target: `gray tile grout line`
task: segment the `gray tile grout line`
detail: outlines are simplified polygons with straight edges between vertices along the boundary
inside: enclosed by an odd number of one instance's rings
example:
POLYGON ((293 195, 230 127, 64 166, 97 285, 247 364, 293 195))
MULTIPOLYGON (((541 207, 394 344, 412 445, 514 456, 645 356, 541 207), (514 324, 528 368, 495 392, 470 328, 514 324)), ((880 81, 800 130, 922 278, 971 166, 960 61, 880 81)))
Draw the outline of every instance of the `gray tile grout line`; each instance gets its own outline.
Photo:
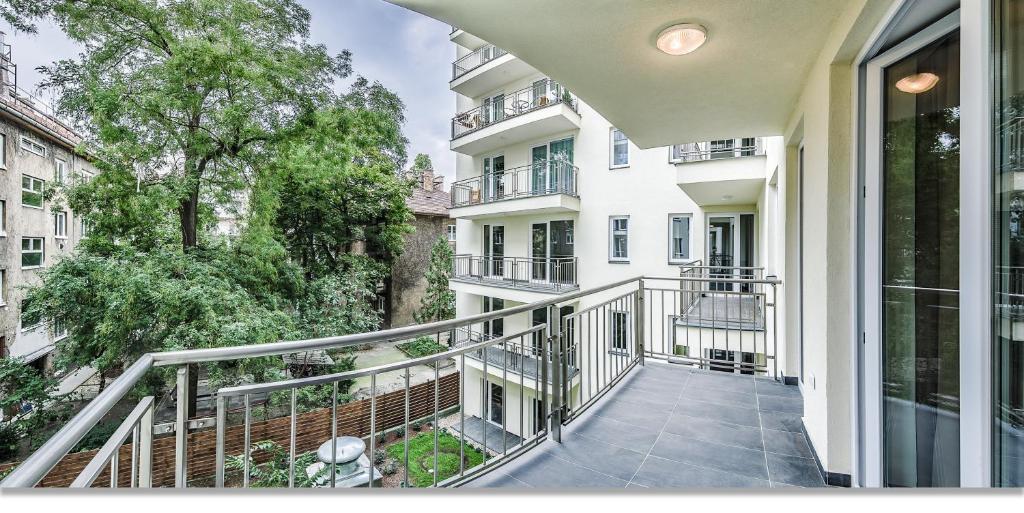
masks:
POLYGON ((768 453, 765 441, 763 423, 761 418, 761 414, 759 402, 759 398, 757 392, 757 384, 755 378, 754 383, 754 393, 756 400, 756 405, 759 424, 759 429, 763 453, 766 472, 768 478, 769 488, 772 488, 772 476, 767 456, 768 453))
POLYGON ((676 400, 668 417, 662 425, 654 442, 648 450, 640 464, 634 472, 630 479, 627 483, 627 487, 636 477, 647 461, 656 445, 661 438, 675 408, 679 403, 686 385, 689 381, 693 373, 688 373, 679 390, 676 400))

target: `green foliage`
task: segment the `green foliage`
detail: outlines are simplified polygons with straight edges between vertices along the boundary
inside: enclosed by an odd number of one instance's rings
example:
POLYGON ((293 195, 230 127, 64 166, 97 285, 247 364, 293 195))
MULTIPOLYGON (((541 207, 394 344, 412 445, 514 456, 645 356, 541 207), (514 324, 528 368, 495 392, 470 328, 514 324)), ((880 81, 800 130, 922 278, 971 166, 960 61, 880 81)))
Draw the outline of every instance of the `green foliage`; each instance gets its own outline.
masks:
POLYGON ((417 358, 443 352, 448 349, 429 336, 421 336, 412 341, 396 346, 412 358, 417 358))
POLYGON ((373 456, 373 464, 378 465, 382 464, 385 460, 387 456, 388 452, 384 449, 375 449, 373 456))
MULTIPOLYGON (((269 440, 253 443, 250 452, 249 485, 254 488, 283 488, 288 486, 290 460, 288 451, 279 444, 269 440)), ((317 480, 330 473, 330 466, 326 466, 312 476, 308 476, 305 469, 317 461, 315 452, 309 452, 297 456, 295 460, 296 471, 294 476, 296 488, 312 488, 317 480)), ((226 457, 225 466, 227 470, 240 472, 244 471, 244 454, 226 457)))
POLYGON ((85 451, 98 448, 105 444, 114 433, 120 425, 120 420, 115 419, 102 422, 96 425, 75 447, 71 452, 76 452, 85 451))
POLYGON ((421 323, 451 319, 455 317, 455 294, 449 287, 449 281, 453 267, 454 251, 445 236, 438 238, 431 250, 430 262, 426 272, 427 288, 421 300, 420 308, 415 315, 416 320, 421 323))
POLYGON ((16 457, 18 450, 18 445, 22 437, 21 436, 18 429, 13 422, 0 422, 0 461, 6 461, 16 457))
POLYGON ((50 14, 52 8, 59 0, 0 0, 0 17, 9 24, 17 31, 32 33, 36 33, 37 29, 34 22, 50 14))
POLYGON ((42 375, 34 368, 18 358, 0 358, 0 411, 5 412, 5 418, 0 423, 0 460, 15 455, 21 439, 37 437, 47 432, 50 424, 66 419, 70 414, 70 407, 52 399, 58 385, 56 380, 42 375))
POLYGON ((382 265, 364 256, 344 255, 342 259, 346 265, 335 274, 329 274, 309 282, 304 296, 298 303, 298 314, 297 323, 304 337, 315 338, 365 332, 379 329, 382 318, 382 312, 378 311, 374 303, 377 283, 383 279, 385 271, 382 265))
MULTIPOLYGON (((296 393, 296 410, 301 413, 330 407, 333 394, 333 384, 300 387, 296 393)), ((356 368, 356 356, 341 352, 330 355, 335 362, 331 367, 316 366, 310 376, 332 374, 350 371, 356 368)), ((343 380, 338 382, 338 404, 342 404, 353 400, 350 391, 355 380, 343 380)), ((286 405, 290 407, 291 391, 280 391, 271 393, 270 404, 276 406, 286 405)))
POLYGON ((427 154, 421 153, 416 155, 413 165, 411 169, 415 171, 433 170, 434 168, 430 156, 427 154))
MULTIPOLYGON (((434 484, 434 433, 424 433, 409 439, 409 477, 413 486, 420 487, 428 487, 434 484)), ((437 480, 439 482, 457 474, 460 469, 460 440, 447 433, 438 433, 437 480)), ((462 444, 464 453, 465 468, 469 469, 483 463, 483 454, 479 451, 466 444, 462 444)), ((397 443, 388 447, 388 452, 391 457, 400 461, 404 461, 404 443, 397 443)))
POLYGON ((399 465, 397 461, 393 459, 389 459, 381 466, 380 470, 383 474, 389 476, 398 473, 399 465))

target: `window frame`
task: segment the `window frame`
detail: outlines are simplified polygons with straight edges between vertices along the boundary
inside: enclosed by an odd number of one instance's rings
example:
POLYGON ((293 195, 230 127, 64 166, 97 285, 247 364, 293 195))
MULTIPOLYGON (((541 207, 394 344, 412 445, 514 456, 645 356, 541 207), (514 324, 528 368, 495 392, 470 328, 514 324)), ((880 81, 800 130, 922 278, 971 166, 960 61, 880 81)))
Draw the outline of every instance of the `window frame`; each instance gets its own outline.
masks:
POLYGON ((67 161, 59 158, 54 158, 54 182, 58 184, 62 184, 66 183, 67 179, 67 161))
POLYGON ((54 213, 54 238, 60 240, 64 240, 68 238, 68 212, 62 210, 54 213), (63 217, 63 230, 60 230, 61 226, 60 222, 63 217))
POLYGON ((3 238, 7 236, 6 229, 6 224, 7 210, 6 199, 0 199, 0 238, 3 238))
POLYGON ((672 213, 668 215, 668 238, 667 242, 668 246, 668 260, 669 264, 685 264, 692 261, 693 247, 693 238, 692 233, 693 221, 691 213, 672 213), (681 258, 676 258, 674 254, 674 238, 673 227, 675 219, 686 219, 687 227, 687 235, 685 244, 686 252, 686 256, 681 258))
POLYGON ((21 174, 21 205, 24 207, 38 209, 43 209, 45 204, 45 199, 44 197, 45 193, 46 181, 42 179, 26 174, 21 174), (39 194, 39 205, 25 204, 25 193, 27 192, 33 194, 39 194), (40 190, 36 191, 31 188, 32 180, 40 183, 40 190), (26 189, 25 184, 25 179, 30 180, 30 188, 26 189))
POLYGON ((450 242, 455 242, 456 240, 457 229, 455 224, 446 225, 447 239, 450 242))
POLYGON ((629 328, 632 318, 632 312, 625 310, 617 310, 613 309, 608 311, 607 332, 607 339, 609 343, 608 351, 610 354, 627 355, 631 346, 632 339, 632 335, 629 328), (621 329, 623 337, 620 348, 616 335, 617 319, 621 318, 623 323, 621 329))
POLYGON ((7 306, 7 268, 0 268, 0 309, 7 306))
POLYGON ((7 138, 6 133, 0 133, 0 169, 6 170, 7 168, 6 163, 7 165, 7 145, 6 147, 7 138))
POLYGON ((20 149, 41 157, 46 157, 46 147, 42 142, 21 134, 19 144, 20 149), (35 148, 39 148, 37 152, 35 148))
POLYGON ((36 269, 44 267, 45 263, 45 237, 31 237, 23 236, 21 239, 21 248, 20 252, 21 256, 21 269, 36 269), (39 264, 35 265, 26 265, 24 260, 26 253, 31 254, 39 253, 39 264), (27 251, 24 246, 26 241, 40 241, 40 246, 38 250, 31 248, 27 251))
POLYGON ((630 215, 614 215, 609 217, 608 232, 608 257, 609 263, 629 263, 629 235, 630 215), (622 234, 625 238, 625 249, 624 256, 615 256, 615 244, 616 236, 618 231, 625 232, 622 234), (617 230, 615 225, 617 221, 623 221, 627 222, 624 230, 617 230))
POLYGON ((614 127, 610 127, 609 132, 609 169, 620 169, 630 167, 631 159, 628 137, 620 130, 614 127), (625 145, 625 153, 626 159, 624 164, 617 164, 615 160, 616 155, 615 150, 616 146, 615 133, 621 134, 625 145))

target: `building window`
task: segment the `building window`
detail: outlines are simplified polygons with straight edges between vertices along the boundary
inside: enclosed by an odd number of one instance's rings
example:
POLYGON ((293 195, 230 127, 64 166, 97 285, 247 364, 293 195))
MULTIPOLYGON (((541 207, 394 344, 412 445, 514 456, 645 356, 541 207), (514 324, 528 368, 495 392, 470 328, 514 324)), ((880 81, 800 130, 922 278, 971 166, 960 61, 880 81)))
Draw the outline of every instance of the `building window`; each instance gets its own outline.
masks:
POLYGON ((6 158, 6 134, 0 134, 0 168, 6 168, 7 161, 6 158))
POLYGON ((59 320, 54 320, 52 327, 53 337, 54 341, 57 341, 67 337, 68 334, 66 322, 59 320))
POLYGON ((629 327, 630 314, 626 311, 611 311, 608 318, 609 326, 608 340, 611 342, 611 352, 623 353, 628 351, 630 330, 629 327))
POLYGON ((66 161, 59 159, 55 159, 55 174, 54 178, 56 183, 61 184, 65 183, 66 177, 66 161))
POLYGON ((609 225, 610 234, 609 239, 609 257, 610 261, 617 261, 621 262, 628 261, 628 226, 629 220, 628 216, 614 216, 610 218, 609 225))
POLYGON ((6 216, 7 212, 6 207, 6 200, 0 200, 0 237, 6 237, 6 216))
POLYGON ((65 211, 54 213, 55 230, 54 234, 56 238, 67 238, 67 212, 65 211))
POLYGON ((22 251, 21 260, 22 268, 34 268, 43 266, 44 256, 44 238, 39 238, 22 237, 22 251))
POLYGON ((7 282, 6 269, 0 269, 0 306, 6 306, 7 298, 7 282))
POLYGON ((93 174, 86 171, 81 171, 81 178, 83 182, 90 182, 94 175, 93 174))
POLYGON ((670 263, 683 263, 690 259, 690 215, 686 214, 673 214, 669 216, 669 259, 670 263))
POLYGON ((447 226, 447 235, 448 241, 453 242, 456 240, 456 225, 452 224, 448 225, 447 226))
POLYGON ((615 128, 611 128, 610 133, 610 169, 619 168, 629 166, 629 158, 628 139, 623 132, 615 128))
POLYGON ((22 175, 22 205, 35 208, 43 208, 43 199, 44 181, 27 175, 22 175))
POLYGON ((20 142, 20 148, 36 155, 45 157, 46 153, 46 148, 42 143, 33 139, 21 135, 20 142))
POLYGON ((85 237, 89 236, 91 232, 93 227, 93 223, 84 216, 81 220, 81 237, 85 237))

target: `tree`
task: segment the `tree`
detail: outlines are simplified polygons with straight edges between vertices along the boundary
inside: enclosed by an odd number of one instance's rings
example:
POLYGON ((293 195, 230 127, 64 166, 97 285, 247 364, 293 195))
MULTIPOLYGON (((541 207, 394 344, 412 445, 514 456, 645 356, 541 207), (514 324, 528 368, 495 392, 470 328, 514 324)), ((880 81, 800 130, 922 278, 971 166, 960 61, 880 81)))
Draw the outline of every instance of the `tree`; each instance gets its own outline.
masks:
POLYGON ((59 0, 0 0, 0 17, 18 31, 32 33, 36 33, 37 29, 34 22, 43 18, 50 14, 54 6, 59 0))
POLYGON ((66 416, 69 412, 68 408, 52 404, 52 396, 57 388, 56 380, 44 376, 22 360, 17 358, 0 358, 0 412, 3 412, 3 419, 0 423, 0 461, 16 455, 21 440, 32 437, 42 432, 48 423, 66 416))
POLYGON ((433 170, 434 168, 430 156, 427 154, 421 153, 416 155, 413 165, 411 169, 415 171, 433 170))
POLYGON ((435 243, 431 251, 430 263, 426 272, 427 286, 425 293, 421 300, 420 310, 415 315, 417 322, 421 323, 451 319, 455 317, 455 294, 449 287, 449 281, 452 270, 454 253, 448 240, 442 235, 435 243))
POLYGON ((53 87, 59 94, 58 109, 76 120, 90 137, 99 160, 131 172, 140 179, 140 189, 160 185, 176 200, 181 244, 185 250, 197 247, 203 187, 224 193, 240 189, 251 177, 251 170, 265 160, 275 143, 306 124, 313 112, 333 102, 332 84, 351 73, 350 53, 330 56, 324 46, 308 42, 310 13, 293 0, 77 0, 56 3, 53 17, 70 38, 85 48, 78 60, 62 60, 42 70, 46 78, 42 87, 53 87))

